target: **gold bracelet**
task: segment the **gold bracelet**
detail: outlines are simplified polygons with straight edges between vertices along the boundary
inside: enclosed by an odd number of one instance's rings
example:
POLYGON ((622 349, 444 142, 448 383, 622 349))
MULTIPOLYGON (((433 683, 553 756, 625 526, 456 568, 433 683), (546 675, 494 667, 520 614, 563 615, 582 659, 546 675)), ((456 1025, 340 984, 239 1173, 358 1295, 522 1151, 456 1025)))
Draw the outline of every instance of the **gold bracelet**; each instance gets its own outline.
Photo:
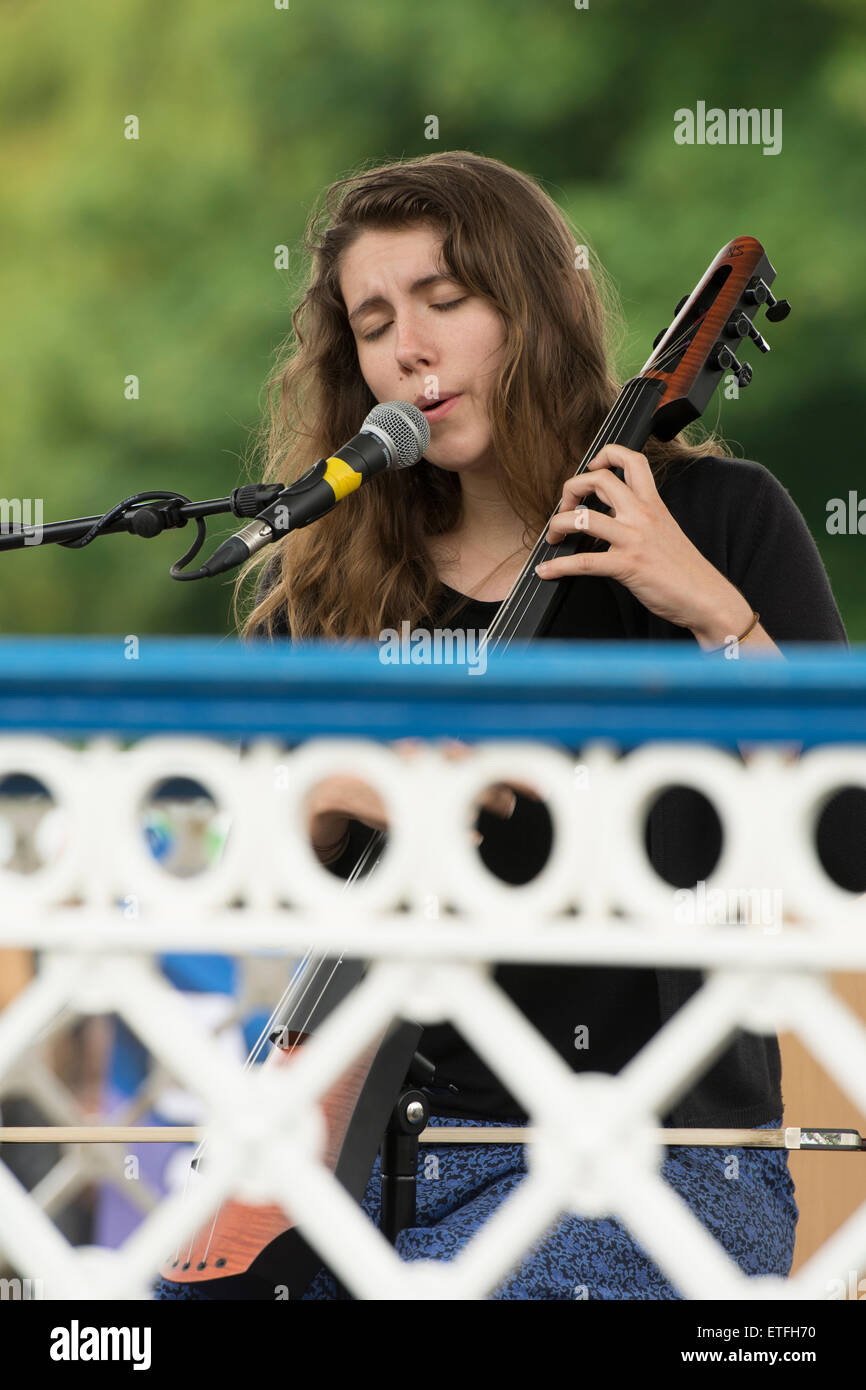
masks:
MULTIPOLYGON (((736 639, 737 646, 744 642, 751 634, 759 622, 760 616, 759 612, 753 611, 752 616, 752 620, 750 624, 741 636, 736 639)), ((710 654, 721 652, 727 649, 730 644, 726 642, 717 648, 709 649, 710 654)))

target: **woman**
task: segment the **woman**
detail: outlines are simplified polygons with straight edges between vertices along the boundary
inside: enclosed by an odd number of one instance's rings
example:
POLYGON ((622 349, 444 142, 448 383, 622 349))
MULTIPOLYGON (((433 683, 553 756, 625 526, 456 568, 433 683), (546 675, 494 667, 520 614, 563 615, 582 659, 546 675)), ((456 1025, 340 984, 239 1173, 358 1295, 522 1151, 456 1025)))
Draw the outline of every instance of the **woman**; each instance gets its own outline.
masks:
MULTIPOLYGON (((273 380, 266 478, 290 482, 355 431, 377 401, 404 400, 428 409, 432 441, 418 466, 390 474, 270 552, 245 634, 374 638, 387 626, 487 628, 561 498, 550 540, 579 525, 602 544, 586 554, 551 561, 541 578, 574 577, 549 637, 684 640, 707 650, 733 644, 780 655, 778 642, 847 639, 822 566, 806 525, 783 487, 759 464, 731 459, 718 439, 647 443, 645 454, 609 445, 577 479, 574 472, 620 389, 608 369, 605 330, 617 321, 602 273, 579 268, 574 237, 560 211, 533 180, 497 161, 459 150, 369 170, 334 184, 327 194, 325 228, 314 214, 304 244, 315 260, 311 282, 292 319, 297 339, 273 380)), ((698 972, 506 966, 495 978, 575 1070, 616 1072, 701 984, 698 972)), ((789 1272, 797 1213, 784 1152, 737 1151, 738 1178, 731 1182, 730 1150, 668 1149, 663 1174, 748 1274, 789 1272)), ((619 1223, 567 1217, 493 1296, 504 1298, 675 1298, 681 1296, 619 1223)), ((400 1235, 397 1249, 405 1259, 452 1257, 525 1174, 522 1151, 515 1146, 425 1150, 416 1225, 400 1235)), ((777 1040, 742 1033, 662 1122, 677 1125, 778 1127, 783 1117, 777 1040)), ((448 1025, 426 1029, 421 1047, 458 1094, 441 1094, 432 1107, 438 1123, 521 1123, 527 1116, 491 1070, 448 1025)), ((550 847, 550 821, 528 788, 492 788, 479 815, 480 852, 492 871, 517 884, 537 873, 550 847)), ((648 827, 653 862, 670 883, 689 887, 709 873, 719 850, 719 824, 703 799, 682 790, 662 798, 648 827)), ((311 808, 311 837, 323 862, 346 877, 374 830, 385 826, 384 809, 371 789, 346 776, 323 783, 311 808)), ((323 1270, 304 1297, 335 1298, 335 1281, 323 1270)), ((363 1205, 374 1220, 378 1209, 378 1164, 363 1205)))

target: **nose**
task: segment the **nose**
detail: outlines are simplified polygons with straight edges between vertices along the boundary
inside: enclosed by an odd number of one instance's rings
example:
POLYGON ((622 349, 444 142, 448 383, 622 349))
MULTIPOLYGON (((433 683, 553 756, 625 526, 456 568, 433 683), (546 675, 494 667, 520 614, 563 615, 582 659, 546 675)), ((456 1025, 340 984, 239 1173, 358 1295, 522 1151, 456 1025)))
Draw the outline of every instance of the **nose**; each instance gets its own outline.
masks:
POLYGON ((396 323, 395 346, 395 356, 402 369, 410 372, 419 364, 428 364, 435 359, 434 329, 428 317, 426 322, 421 315, 409 310, 397 316, 396 323))

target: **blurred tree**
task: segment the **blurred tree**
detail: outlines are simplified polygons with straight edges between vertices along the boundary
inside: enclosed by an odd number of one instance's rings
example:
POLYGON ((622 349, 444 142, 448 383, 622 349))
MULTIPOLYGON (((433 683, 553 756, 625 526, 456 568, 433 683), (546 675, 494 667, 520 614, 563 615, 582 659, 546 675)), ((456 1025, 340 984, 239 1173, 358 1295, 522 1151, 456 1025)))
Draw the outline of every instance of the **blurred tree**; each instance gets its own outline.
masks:
MULTIPOLYGON (((761 0, 736 14, 641 0, 580 10, 563 0, 528 6, 518 0, 449 0, 408 10, 400 0, 291 0, 288 10, 242 0, 80 1, 74 8, 21 0, 0 16, 0 274, 4 445, 0 495, 42 497, 45 521, 96 513, 137 490, 167 486, 197 499, 224 494, 245 477, 243 460, 264 404, 261 390, 306 272, 296 255, 287 272, 274 269, 274 247, 296 245, 309 207, 325 185, 361 164, 448 148, 468 148, 500 158, 539 178, 595 248, 622 292, 628 326, 617 364, 625 376, 645 360, 650 341, 721 244, 744 231, 763 240, 795 313, 767 335, 776 353, 755 361, 755 382, 737 401, 720 401, 708 416, 744 455, 765 462, 792 492, 819 544, 852 639, 866 640, 866 594, 860 581, 866 537, 826 534, 827 502, 866 485, 849 439, 866 352, 860 331, 865 287, 858 263, 864 225, 860 156, 866 109, 863 12, 856 0, 761 0), (781 109, 783 151, 765 156, 760 146, 678 146, 673 139, 675 110, 708 106, 781 109), (428 115, 439 118, 439 140, 424 138, 428 115), (140 380, 139 399, 124 398, 127 376, 140 380), (137 141, 123 137, 129 115, 141 123, 137 141)), ((59 547, 1 554, 0 629, 8 632, 228 632, 230 583, 175 585, 167 571, 193 538, 189 527, 146 543, 130 537, 103 538, 80 555, 59 547)), ((209 550, 233 525, 213 524, 209 550)))

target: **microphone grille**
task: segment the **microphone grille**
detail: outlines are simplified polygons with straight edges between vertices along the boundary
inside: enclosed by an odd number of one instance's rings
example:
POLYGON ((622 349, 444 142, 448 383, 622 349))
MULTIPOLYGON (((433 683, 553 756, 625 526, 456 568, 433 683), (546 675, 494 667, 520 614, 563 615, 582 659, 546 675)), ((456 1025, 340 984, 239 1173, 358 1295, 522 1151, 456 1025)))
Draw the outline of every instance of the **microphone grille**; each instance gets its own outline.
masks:
POLYGON ((416 464, 423 456, 430 442, 430 426, 422 411, 411 403, 398 401, 377 404, 370 412, 363 423, 362 430, 376 433, 390 454, 390 468, 401 468, 416 464))

